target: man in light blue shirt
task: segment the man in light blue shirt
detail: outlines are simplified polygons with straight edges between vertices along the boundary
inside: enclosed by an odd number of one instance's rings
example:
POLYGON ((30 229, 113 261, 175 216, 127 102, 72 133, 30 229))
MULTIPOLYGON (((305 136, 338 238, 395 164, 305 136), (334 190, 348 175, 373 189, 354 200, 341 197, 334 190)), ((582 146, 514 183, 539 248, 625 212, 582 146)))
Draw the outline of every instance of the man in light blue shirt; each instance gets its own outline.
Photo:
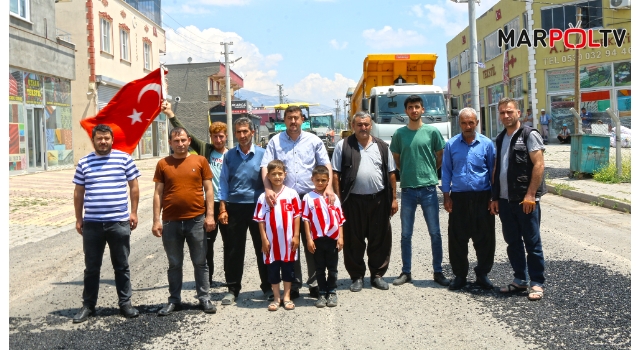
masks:
MULTIPOLYGON (((268 143, 261 163, 262 175, 267 203, 271 206, 275 203, 276 193, 272 190, 270 181, 266 177, 268 163, 275 159, 283 161, 286 167, 286 176, 284 185, 295 190, 301 198, 306 194, 313 191, 315 187, 311 179, 313 169, 318 165, 325 165, 329 170, 329 183, 324 194, 333 203, 335 196, 332 187, 332 180, 333 176, 331 163, 323 143, 316 135, 302 130, 303 117, 300 107, 293 105, 284 110, 284 119, 286 127, 286 131, 274 136, 268 143)), ((311 297, 315 298, 319 297, 316 276, 316 270, 313 255, 307 248, 306 235, 301 231, 302 245, 304 249, 307 266, 309 291, 311 297)), ((296 281, 292 284, 291 297, 295 298, 299 297, 299 290, 302 285, 302 274, 299 258, 295 263, 296 281)))
POLYGON ((544 145, 548 144, 549 132, 549 126, 551 122, 552 117, 551 114, 547 114, 545 110, 546 109, 541 109, 541 114, 539 119, 541 126, 541 134, 543 138, 544 145))
POLYGON ((449 213, 448 238, 450 261, 455 278, 449 286, 449 290, 457 290, 462 288, 466 285, 469 266, 468 257, 468 242, 471 237, 476 253, 478 264, 475 268, 476 282, 482 288, 489 289, 494 288, 487 275, 491 270, 494 261, 495 247, 495 216, 490 213, 492 175, 495 156, 495 149, 491 140, 485 136, 475 131, 478 121, 476 111, 471 108, 464 108, 459 113, 459 122, 461 133, 448 140, 445 146, 442 162, 442 189, 444 196, 444 208, 449 213))

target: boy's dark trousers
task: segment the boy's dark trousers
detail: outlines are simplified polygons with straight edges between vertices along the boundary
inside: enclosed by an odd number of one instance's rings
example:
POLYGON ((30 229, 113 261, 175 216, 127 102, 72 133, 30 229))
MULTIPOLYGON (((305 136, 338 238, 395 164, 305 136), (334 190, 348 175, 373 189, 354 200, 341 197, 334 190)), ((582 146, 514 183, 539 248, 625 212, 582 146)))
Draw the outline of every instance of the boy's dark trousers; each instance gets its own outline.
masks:
POLYGON ((314 241, 316 249, 313 255, 315 261, 317 281, 320 294, 325 293, 336 293, 337 285, 336 287, 338 268, 338 256, 337 241, 328 237, 322 237, 315 240, 314 241), (328 278, 325 272, 328 271, 328 278))

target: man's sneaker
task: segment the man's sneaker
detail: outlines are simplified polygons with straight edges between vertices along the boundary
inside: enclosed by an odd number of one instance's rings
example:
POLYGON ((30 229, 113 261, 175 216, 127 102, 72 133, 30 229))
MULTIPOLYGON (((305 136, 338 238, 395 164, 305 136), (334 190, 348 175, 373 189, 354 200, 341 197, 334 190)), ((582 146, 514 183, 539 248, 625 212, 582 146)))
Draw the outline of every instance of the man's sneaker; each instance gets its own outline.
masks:
POLYGON ((338 304, 338 298, 336 293, 330 293, 328 298, 327 301, 326 306, 331 307, 336 307, 338 304))
POLYGON ((450 280, 446 278, 442 272, 435 272, 434 275, 434 281, 439 284, 443 286, 449 286, 450 284, 450 280))
POLYGON ((316 302, 315 305, 318 308, 324 308, 326 305, 327 307, 327 300, 324 295, 321 295, 316 302))
POLYGON ((397 278, 393 281, 393 285, 398 286, 411 281, 411 274, 402 272, 398 278, 397 278))
POLYGON ((221 305, 230 305, 234 302, 236 298, 234 294, 232 293, 228 293, 226 294, 225 294, 221 301, 221 305))

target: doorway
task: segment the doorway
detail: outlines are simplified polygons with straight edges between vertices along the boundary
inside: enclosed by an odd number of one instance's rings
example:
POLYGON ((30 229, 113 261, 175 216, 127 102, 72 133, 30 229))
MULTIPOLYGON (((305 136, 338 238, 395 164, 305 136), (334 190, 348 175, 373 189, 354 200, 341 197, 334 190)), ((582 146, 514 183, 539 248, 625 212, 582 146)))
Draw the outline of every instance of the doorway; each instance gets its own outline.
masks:
POLYGON ((45 160, 43 120, 43 108, 27 108, 27 137, 28 171, 37 171, 45 169, 45 160))

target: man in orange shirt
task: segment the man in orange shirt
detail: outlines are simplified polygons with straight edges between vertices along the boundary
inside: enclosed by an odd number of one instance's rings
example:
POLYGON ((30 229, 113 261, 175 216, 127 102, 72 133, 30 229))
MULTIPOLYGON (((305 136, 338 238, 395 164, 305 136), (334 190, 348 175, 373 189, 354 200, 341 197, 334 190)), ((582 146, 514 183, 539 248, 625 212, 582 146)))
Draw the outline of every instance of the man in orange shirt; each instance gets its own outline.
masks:
POLYGON ((177 127, 170 131, 170 145, 175 153, 158 161, 154 177, 155 189, 153 204, 153 222, 152 231, 155 237, 162 237, 163 245, 169 261, 168 278, 170 296, 166 305, 158 312, 158 316, 166 316, 180 308, 183 271, 183 253, 185 240, 188 245, 193 265, 197 296, 205 313, 216 313, 216 306, 210 301, 209 291, 208 268, 206 258, 207 244, 205 231, 212 231, 215 227, 214 214, 214 194, 212 182, 213 175, 206 158, 198 155, 191 155, 188 151, 191 141, 184 128, 177 127), (206 215, 205 212, 205 192, 206 194, 206 215), (159 219, 162 210, 162 221, 159 219))

